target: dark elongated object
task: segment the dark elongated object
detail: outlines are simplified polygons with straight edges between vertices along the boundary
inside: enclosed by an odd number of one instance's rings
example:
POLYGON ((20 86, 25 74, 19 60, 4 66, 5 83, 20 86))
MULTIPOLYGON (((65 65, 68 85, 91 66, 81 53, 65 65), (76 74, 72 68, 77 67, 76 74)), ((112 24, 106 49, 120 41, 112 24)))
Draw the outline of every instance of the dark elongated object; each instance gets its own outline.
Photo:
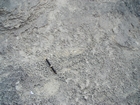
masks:
POLYGON ((46 61, 50 67, 51 67, 51 66, 50 62, 46 59, 46 61))
POLYGON ((48 60, 47 58, 46 61, 47 62, 49 66, 55 74, 57 74, 53 67, 48 60))

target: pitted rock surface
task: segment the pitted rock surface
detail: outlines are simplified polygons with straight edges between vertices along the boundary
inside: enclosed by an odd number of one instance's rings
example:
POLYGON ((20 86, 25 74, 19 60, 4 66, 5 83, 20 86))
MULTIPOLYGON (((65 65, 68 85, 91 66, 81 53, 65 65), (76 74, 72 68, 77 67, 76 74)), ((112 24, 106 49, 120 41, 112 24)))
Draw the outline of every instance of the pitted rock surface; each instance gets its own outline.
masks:
POLYGON ((140 105, 140 0, 1 0, 0 3, 0 105, 140 105), (54 74, 45 61, 46 57, 58 74, 54 74))

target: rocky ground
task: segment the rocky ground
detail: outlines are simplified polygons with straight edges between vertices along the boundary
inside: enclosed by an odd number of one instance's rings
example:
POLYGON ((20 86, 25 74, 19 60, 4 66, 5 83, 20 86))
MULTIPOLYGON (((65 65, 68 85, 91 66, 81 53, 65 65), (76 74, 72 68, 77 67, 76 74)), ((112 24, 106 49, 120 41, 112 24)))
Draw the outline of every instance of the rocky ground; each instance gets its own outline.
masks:
POLYGON ((0 0, 0 105, 140 105, 140 0, 0 0), (50 61, 57 73, 55 75, 46 62, 46 58, 50 61))

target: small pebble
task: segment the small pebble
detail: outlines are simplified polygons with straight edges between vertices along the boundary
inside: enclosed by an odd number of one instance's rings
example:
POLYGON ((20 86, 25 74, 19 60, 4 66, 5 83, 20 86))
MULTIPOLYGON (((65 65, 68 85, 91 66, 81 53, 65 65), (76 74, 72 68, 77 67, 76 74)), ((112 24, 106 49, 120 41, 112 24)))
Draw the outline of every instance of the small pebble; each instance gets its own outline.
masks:
POLYGON ((30 94, 34 94, 31 90, 30 93, 30 94))

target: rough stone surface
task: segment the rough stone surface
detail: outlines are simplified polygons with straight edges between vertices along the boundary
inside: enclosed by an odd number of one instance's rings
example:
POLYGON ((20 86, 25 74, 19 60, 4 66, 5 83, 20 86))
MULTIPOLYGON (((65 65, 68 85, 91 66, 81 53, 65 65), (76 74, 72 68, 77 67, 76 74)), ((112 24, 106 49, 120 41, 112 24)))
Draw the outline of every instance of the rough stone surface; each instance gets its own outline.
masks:
POLYGON ((0 105, 140 105, 140 0, 1 0, 0 3, 0 105), (46 57, 50 62, 58 74, 53 73, 45 61, 46 57))

